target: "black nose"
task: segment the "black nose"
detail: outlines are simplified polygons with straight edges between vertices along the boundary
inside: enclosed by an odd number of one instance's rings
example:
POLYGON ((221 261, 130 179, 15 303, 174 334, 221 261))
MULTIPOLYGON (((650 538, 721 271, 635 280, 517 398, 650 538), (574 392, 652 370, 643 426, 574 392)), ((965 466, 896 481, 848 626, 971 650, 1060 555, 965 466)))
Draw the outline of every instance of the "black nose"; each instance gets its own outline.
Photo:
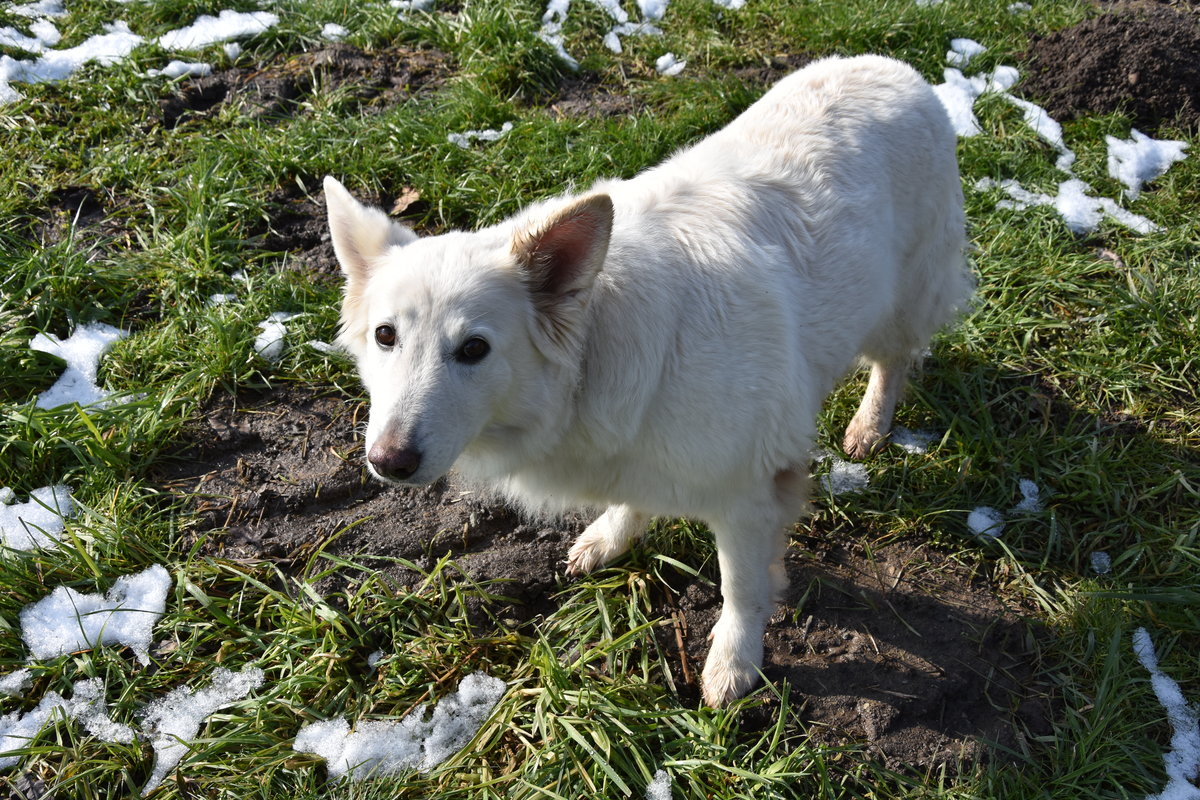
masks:
POLYGON ((390 447, 383 443, 377 442, 369 449, 368 460, 376 472, 384 478, 401 481, 408 479, 419 469, 421 461, 421 452, 413 447, 390 447))

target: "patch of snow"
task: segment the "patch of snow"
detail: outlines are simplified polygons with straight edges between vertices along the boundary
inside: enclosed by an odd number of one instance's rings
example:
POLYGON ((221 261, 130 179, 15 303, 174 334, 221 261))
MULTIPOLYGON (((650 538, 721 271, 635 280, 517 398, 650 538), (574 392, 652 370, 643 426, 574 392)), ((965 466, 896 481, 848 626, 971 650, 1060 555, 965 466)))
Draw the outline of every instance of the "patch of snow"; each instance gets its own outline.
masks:
POLYGON ((672 800, 672 783, 669 775, 663 768, 656 771, 651 783, 647 786, 646 795, 646 800, 672 800))
POLYGON ((162 565, 154 565, 139 573, 118 578, 107 594, 83 594, 69 587, 59 585, 50 595, 35 603, 26 606, 20 613, 22 637, 33 659, 49 659, 65 654, 113 643, 129 646, 143 665, 149 665, 148 653, 153 626, 165 612, 166 597, 171 585, 170 575, 162 565))
POLYGON ((223 50, 227 58, 232 61, 237 59, 242 54, 242 48, 239 42, 231 42, 224 45, 223 50))
POLYGON ((737 10, 742 8, 745 4, 745 0, 713 0, 714 5, 731 10, 737 10))
POLYGON ((58 18, 66 15, 66 11, 62 0, 37 0, 37 2, 10 6, 4 10, 14 15, 30 18, 58 18))
POLYGON ((23 34, 15 28, 10 26, 0 28, 0 45, 14 48, 37 54, 43 53, 46 49, 57 45, 61 39, 61 34, 53 23, 47 19, 39 19, 30 25, 30 35, 23 34))
POLYGON ((99 360, 118 341, 127 336, 126 332, 104 323, 89 323, 77 327, 75 331, 69 338, 62 340, 51 334, 39 333, 30 342, 30 348, 54 355, 67 362, 67 368, 56 383, 38 397, 36 404, 39 408, 48 409, 72 403, 87 406, 105 407, 105 399, 110 395, 96 385, 99 360))
POLYGON ((214 307, 235 301, 237 298, 237 294, 215 293, 208 298, 207 305, 214 307))
POLYGON ((105 26, 105 33, 94 35, 75 47, 59 50, 47 50, 36 60, 19 60, 6 56, 0 56, 0 103, 12 102, 22 96, 10 86, 11 82, 25 82, 29 83, 58 81, 67 78, 84 65, 94 61, 104 66, 110 65, 128 56, 133 49, 143 41, 142 37, 132 33, 125 22, 118 21, 105 26))
POLYGON ((1160 670, 1152 640, 1145 628, 1138 628, 1133 635, 1133 648, 1138 660, 1150 675, 1152 688, 1159 702, 1166 711, 1172 728, 1171 751, 1162 756, 1168 781, 1161 793, 1147 797, 1147 800, 1200 800, 1200 788, 1194 784, 1200 774, 1200 710, 1186 701, 1177 682, 1160 670))
POLYGON ((0 718, 0 769, 6 769, 19 763, 21 756, 13 752, 27 746, 56 714, 64 720, 75 719, 82 723, 88 732, 107 742, 130 743, 134 738, 134 731, 127 726, 115 723, 110 719, 104 701, 104 682, 99 678, 74 682, 70 701, 55 692, 48 692, 34 709, 24 714, 14 712, 0 718))
POLYGON ((16 502, 16 492, 10 487, 0 487, 0 505, 11 505, 16 502))
POLYGON ((971 511, 967 521, 968 527, 973 534, 985 536, 991 538, 998 538, 1002 533, 1005 525, 1003 515, 995 509, 987 506, 980 506, 971 511))
POLYGON ((1084 181, 1074 178, 1060 183, 1057 194, 1053 196, 1024 189, 1014 179, 997 180, 982 177, 974 186, 978 190, 1001 189, 1012 199, 998 203, 997 207, 1022 210, 1035 206, 1047 206, 1055 209, 1063 218, 1069 229, 1076 234, 1087 234, 1095 230, 1105 215, 1138 233, 1149 233, 1161 229, 1146 218, 1123 209, 1110 199, 1094 197, 1088 193, 1092 190, 1084 181))
POLYGON ((680 74, 686 66, 686 60, 678 60, 674 53, 668 52, 656 60, 655 67, 657 72, 661 75, 670 77, 680 74))
POLYGON ((151 77, 165 76, 171 79, 177 79, 183 77, 206 77, 214 71, 211 64, 200 62, 186 62, 179 60, 172 60, 162 69, 150 69, 147 74, 151 77))
POLYGON ((451 133, 446 137, 449 142, 467 150, 472 141, 494 142, 513 129, 513 122, 505 122, 500 129, 470 130, 463 133, 451 133))
POLYGON ((189 26, 167 32, 160 37, 157 43, 166 50, 193 50, 238 38, 260 34, 265 32, 278 23, 278 16, 268 12, 238 12, 226 9, 219 12, 219 16, 201 15, 189 26))
POLYGON ((13 753, 27 746, 51 719, 55 712, 60 712, 64 705, 63 697, 54 692, 48 692, 35 708, 23 714, 15 712, 0 717, 0 769, 7 769, 20 763, 21 755, 13 753))
POLYGON ((830 453, 822 451, 816 454, 817 462, 829 461, 829 472, 820 476, 820 482, 825 492, 835 496, 845 493, 861 491, 869 485, 869 478, 864 464, 850 462, 830 453))
POLYGON ((1100 575, 1109 574, 1111 571, 1111 558, 1108 553, 1101 551, 1096 551, 1091 553, 1090 558, 1090 564, 1093 571, 1100 575))
POLYGON ((1017 14, 1027 12, 1032 10, 1032 6, 1026 2, 1013 2, 1007 8, 1008 12, 1012 14, 1017 14))
POLYGON ((428 11, 432 9, 434 5, 434 0, 389 0, 389 6, 396 8, 403 12, 420 11, 428 11))
POLYGON ((350 32, 344 27, 335 23, 327 23, 322 27, 321 36, 329 41, 338 42, 345 38, 350 32))
POLYGON ((134 730, 129 726, 114 722, 110 717, 104 700, 105 686, 101 678, 77 681, 73 686, 72 699, 65 702, 65 708, 68 716, 78 720, 89 733, 105 742, 120 743, 130 743, 136 738, 134 730))
POLYGON ((605 36, 603 41, 610 51, 619 54, 624 51, 619 37, 635 35, 646 35, 661 36, 663 30, 647 22, 636 23, 632 22, 623 22, 613 27, 605 36))
POLYGON ((1003 93, 1002 97, 1021 110, 1026 123, 1042 139, 1060 152, 1056 162, 1056 167, 1061 170, 1070 174, 1076 158, 1075 153, 1065 145, 1061 125, 1050 117, 1048 113, 1040 106, 1007 93, 1003 93))
POLYGON ((335 355, 343 352, 339 346, 326 342, 318 340, 311 340, 307 342, 308 346, 320 353, 327 355, 335 355))
POLYGON ((951 40, 949 50, 946 55, 946 60, 951 66, 961 68, 967 66, 973 58, 985 52, 987 48, 975 41, 967 38, 956 38, 951 40))
POLYGON ((287 332, 286 322, 298 315, 294 312, 273 312, 269 317, 258 325, 261 331, 256 338, 252 346, 259 356, 272 363, 276 363, 282 358, 285 348, 285 339, 287 332))
POLYGON ((27 689, 32 685, 32 675, 30 669, 24 668, 0 677, 0 694, 12 697, 22 697, 27 689))
POLYGON ((380 661, 384 658, 384 654, 382 650, 377 650, 370 654, 367 659, 367 664, 370 669, 375 669, 380 661))
POLYGON ((579 62, 565 51, 562 29, 569 9, 570 0, 549 0, 546 10, 542 17, 542 25, 538 33, 539 37, 554 49, 559 58, 573 70, 578 70, 579 62))
POLYGON ((43 550, 55 549, 60 543, 59 537, 65 526, 65 520, 73 514, 75 509, 70 488, 63 484, 35 489, 26 503, 6 503, 0 506, 0 539, 5 547, 18 551, 43 550))
POLYGON ((1019 488, 1023 499, 1009 512, 1016 514, 1034 514, 1039 513, 1043 510, 1044 506, 1040 496, 1040 490, 1036 483, 1027 479, 1019 479, 1019 488))
POLYGON ((506 690, 506 682, 476 671, 463 678, 456 693, 440 700, 428 722, 424 718, 426 705, 420 705, 398 722, 384 721, 360 721, 353 731, 345 720, 335 719, 306 725, 297 734, 293 747, 297 752, 312 753, 325 760, 329 777, 355 779, 401 773, 413 769, 428 772, 467 744, 487 718, 506 690))
POLYGON ((260 669, 248 667, 237 673, 224 668, 214 670, 210 686, 199 690, 177 687, 161 698, 151 703, 144 711, 142 729, 150 736, 155 755, 152 773, 142 791, 143 796, 156 789, 190 750, 189 741, 196 737, 205 718, 221 708, 244 698, 264 683, 264 672, 260 669))
POLYGON ((1109 175, 1126 185, 1128 197, 1132 200, 1139 196, 1142 185, 1163 175, 1172 164, 1186 157, 1187 142, 1174 140, 1156 140, 1132 128, 1130 140, 1122 140, 1112 136, 1105 137, 1108 148, 1107 164, 1109 175))
POLYGON ((899 426, 894 427, 889 440, 892 444, 897 445, 910 454, 923 454, 927 453, 929 445, 941 439, 941 437, 931 432, 925 431, 915 431, 899 426))
POLYGON ((940 5, 945 1, 943 0, 915 0, 915 5, 918 7, 930 7, 940 5))
POLYGON ((657 22, 662 20, 665 16, 669 0, 637 0, 639 11, 643 19, 652 22, 657 22))

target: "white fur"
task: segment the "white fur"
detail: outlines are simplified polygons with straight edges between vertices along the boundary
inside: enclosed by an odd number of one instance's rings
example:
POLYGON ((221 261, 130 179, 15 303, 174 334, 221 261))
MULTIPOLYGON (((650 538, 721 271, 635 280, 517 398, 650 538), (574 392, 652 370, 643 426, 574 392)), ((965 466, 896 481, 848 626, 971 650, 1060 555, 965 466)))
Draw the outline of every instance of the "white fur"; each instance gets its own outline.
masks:
POLYGON ((403 482, 429 483, 453 467, 530 508, 608 507, 570 550, 569 571, 597 569, 622 554, 652 516, 685 516, 706 521, 716 535, 724 602, 703 676, 704 699, 717 706, 744 694, 758 680, 765 623, 782 588, 785 530, 802 511, 819 404, 860 355, 873 367, 868 391, 846 434, 846 452, 863 457, 884 439, 911 360, 971 293, 954 134, 941 103, 917 73, 898 61, 871 56, 819 61, 783 80, 729 126, 629 181, 600 181, 586 193, 543 201, 493 228, 421 239, 357 202, 331 177, 325 181, 333 240, 347 277, 342 340, 355 356, 372 404, 366 439, 372 461, 405 448, 420 454, 420 467, 403 482), (470 337, 484 337, 492 351, 477 364, 459 363, 454 352, 470 337), (394 327, 398 344, 383 350, 373 338, 381 323, 394 327))

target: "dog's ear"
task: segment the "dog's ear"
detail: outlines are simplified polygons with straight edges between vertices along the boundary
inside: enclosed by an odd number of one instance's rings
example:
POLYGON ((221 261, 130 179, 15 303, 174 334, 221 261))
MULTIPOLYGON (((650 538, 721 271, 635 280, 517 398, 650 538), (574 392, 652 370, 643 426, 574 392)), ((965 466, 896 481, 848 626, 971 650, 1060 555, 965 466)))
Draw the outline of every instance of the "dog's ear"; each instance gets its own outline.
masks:
POLYGON ((389 219, 381 210, 369 208, 361 204, 334 177, 328 176, 323 180, 332 242, 338 260, 346 279, 342 303, 341 326, 338 341, 354 354, 366 333, 362 326, 366 325, 362 311, 367 281, 377 260, 389 247, 408 244, 416 239, 416 235, 408 228, 389 219))
POLYGON ((408 244, 418 238, 409 228, 388 218, 382 210, 367 207, 361 204, 332 175, 323 179, 331 238, 338 261, 351 284, 366 281, 376 259, 392 246, 408 244))
POLYGON ((583 314, 589 292, 607 254, 613 219, 613 204, 607 193, 586 196, 558 209, 542 222, 517 232, 512 243, 513 253, 529 287, 537 314, 536 340, 546 356, 570 364, 577 360, 582 350, 583 314))

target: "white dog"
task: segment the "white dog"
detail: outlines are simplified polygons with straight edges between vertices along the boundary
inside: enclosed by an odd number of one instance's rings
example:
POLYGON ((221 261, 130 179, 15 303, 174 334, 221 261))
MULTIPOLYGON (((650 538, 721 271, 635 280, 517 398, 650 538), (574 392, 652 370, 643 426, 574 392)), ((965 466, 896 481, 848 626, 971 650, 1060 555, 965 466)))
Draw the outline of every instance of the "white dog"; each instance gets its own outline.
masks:
POLYGON ((353 353, 372 402, 365 443, 370 469, 386 482, 428 484, 454 467, 466 477, 485 481, 528 509, 606 508, 570 548, 568 572, 589 572, 620 557, 655 515, 702 519, 715 533, 724 603, 702 678, 705 702, 720 706, 748 692, 760 675, 764 627, 783 586, 786 530, 803 511, 818 406, 860 355, 872 367, 866 393, 845 435, 844 448, 853 458, 867 455, 886 437, 911 361, 971 294, 954 132, 939 99, 913 69, 895 60, 872 56, 819 61, 785 79, 727 127, 629 181, 601 181, 583 193, 543 201, 493 228, 422 238, 357 201, 332 177, 324 181, 333 243, 346 277, 340 341, 353 353))

